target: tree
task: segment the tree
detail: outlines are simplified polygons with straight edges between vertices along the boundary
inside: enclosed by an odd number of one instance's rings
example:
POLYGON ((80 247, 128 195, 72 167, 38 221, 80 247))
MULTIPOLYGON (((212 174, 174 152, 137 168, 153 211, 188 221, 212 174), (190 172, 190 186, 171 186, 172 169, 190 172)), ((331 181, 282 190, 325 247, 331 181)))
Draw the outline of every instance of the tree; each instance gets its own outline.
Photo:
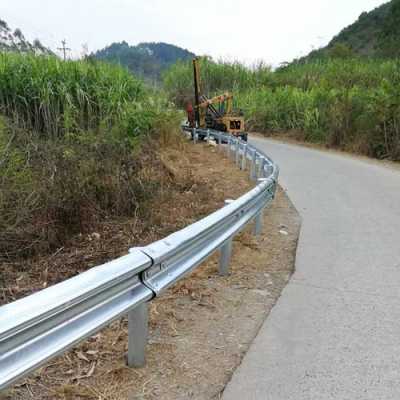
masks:
POLYGON ((354 53, 352 49, 348 46, 342 43, 337 43, 331 47, 328 52, 329 57, 333 58, 346 59, 354 57, 354 53))

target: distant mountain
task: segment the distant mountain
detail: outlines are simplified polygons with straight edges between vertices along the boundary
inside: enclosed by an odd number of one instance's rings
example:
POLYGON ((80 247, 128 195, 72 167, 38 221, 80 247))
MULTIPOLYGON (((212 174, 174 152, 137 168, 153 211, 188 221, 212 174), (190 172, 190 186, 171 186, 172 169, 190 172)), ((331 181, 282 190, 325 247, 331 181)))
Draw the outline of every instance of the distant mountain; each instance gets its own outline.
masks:
POLYGON ((125 66, 135 74, 150 80, 159 80, 163 71, 179 60, 185 60, 195 58, 195 54, 187 50, 174 45, 161 42, 159 43, 141 43, 133 47, 124 41, 120 43, 114 43, 107 47, 91 55, 91 57, 108 62, 118 63, 125 66))
POLYGON ((12 31, 8 25, 4 20, 0 19, 0 51, 34 52, 36 54, 49 54, 52 52, 40 43, 39 39, 35 39, 32 44, 26 39, 20 29, 12 31))
POLYGON ((334 37, 327 47, 312 52, 306 59, 315 58, 319 58, 325 56, 333 56, 344 57, 353 55, 360 56, 375 57, 392 58, 400 56, 400 0, 393 0, 384 4, 370 12, 363 12, 356 22, 342 30, 338 35, 334 37))

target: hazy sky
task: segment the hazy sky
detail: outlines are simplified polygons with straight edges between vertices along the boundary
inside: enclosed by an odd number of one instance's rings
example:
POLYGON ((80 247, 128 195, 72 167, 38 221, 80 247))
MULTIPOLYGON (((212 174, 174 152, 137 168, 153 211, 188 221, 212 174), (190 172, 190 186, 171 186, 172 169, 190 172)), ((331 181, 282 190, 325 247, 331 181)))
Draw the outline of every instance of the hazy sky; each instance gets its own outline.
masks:
POLYGON ((143 41, 162 41, 175 44, 189 49, 198 54, 207 54, 217 58, 222 57, 247 61, 262 59, 274 65, 308 53, 312 48, 324 45, 340 30, 354 21, 362 12, 370 10, 385 2, 381 0, 213 0, 184 1, 179 0, 0 0, 0 18, 6 20, 13 29, 19 27, 29 39, 38 38, 45 44, 54 49, 60 45, 60 41, 65 38, 75 54, 79 54, 83 44, 87 44, 91 52, 115 41, 126 41, 133 44, 143 41))

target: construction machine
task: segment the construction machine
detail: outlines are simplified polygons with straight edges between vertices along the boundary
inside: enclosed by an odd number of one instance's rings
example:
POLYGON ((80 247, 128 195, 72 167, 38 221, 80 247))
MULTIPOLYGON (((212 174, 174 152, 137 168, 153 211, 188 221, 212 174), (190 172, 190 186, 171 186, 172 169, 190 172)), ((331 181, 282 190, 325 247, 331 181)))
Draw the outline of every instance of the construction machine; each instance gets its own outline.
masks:
POLYGON ((228 92, 221 95, 210 98, 201 93, 200 82, 200 77, 199 58, 193 58, 194 84, 194 94, 195 106, 188 104, 187 110, 188 114, 188 124, 192 128, 210 129, 229 133, 235 137, 239 137, 243 140, 247 141, 247 133, 244 132, 244 119, 242 111, 233 110, 233 95, 228 92))

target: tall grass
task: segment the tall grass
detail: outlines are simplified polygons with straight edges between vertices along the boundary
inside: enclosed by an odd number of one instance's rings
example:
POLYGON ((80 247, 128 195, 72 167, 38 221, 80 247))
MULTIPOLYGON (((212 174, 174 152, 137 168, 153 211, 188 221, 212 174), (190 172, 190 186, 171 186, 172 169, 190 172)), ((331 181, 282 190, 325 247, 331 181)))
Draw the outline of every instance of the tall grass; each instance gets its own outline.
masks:
POLYGON ((400 159, 400 64, 398 60, 390 61, 352 59, 348 60, 328 60, 290 66, 274 72, 273 81, 270 87, 260 87, 256 90, 239 91, 238 97, 239 103, 249 118, 250 126, 261 131, 294 131, 303 140, 321 143, 379 158, 400 159))
POLYGON ((0 55, 0 258, 46 252, 62 244, 75 233, 93 232, 97 224, 105 218, 146 215, 148 200, 155 197, 162 186, 162 175, 156 147, 160 142, 167 143, 178 129, 181 116, 164 95, 149 88, 123 68, 90 61, 61 61, 53 57, 38 57, 31 55, 4 53, 0 55))
MULTIPOLYGON (((267 132, 290 132, 303 140, 321 143, 379 158, 388 158, 400 161, 400 60, 387 61, 354 59, 329 59, 300 64, 293 64, 273 72, 264 67, 252 69, 247 69, 239 64, 232 65, 203 60, 202 82, 208 82, 204 86, 206 93, 221 90, 234 90, 237 106, 244 110, 249 129, 267 132)), ((165 85, 175 101, 180 100, 183 93, 190 99, 191 94, 190 65, 179 64, 165 74, 165 85), (175 88, 179 94, 178 99, 173 95, 175 88)))
POLYGON ((120 124, 122 120, 132 116, 136 104, 145 101, 147 94, 141 81, 137 79, 125 69, 107 64, 82 61, 70 61, 64 62, 55 57, 50 57, 8 53, 1 53, 0 58, 0 110, 20 126, 51 137, 57 137, 67 132, 82 130, 94 130, 104 127, 108 128, 120 124))
POLYGON ((394 60, 390 61, 386 60, 366 59, 357 58, 351 59, 338 59, 333 58, 327 59, 316 60, 312 62, 294 64, 278 69, 274 74, 273 87, 286 86, 291 86, 306 90, 317 87, 326 89, 349 88, 356 86, 363 88, 374 88, 380 85, 383 80, 392 81, 397 79, 399 71, 400 64, 398 60, 394 60))
MULTIPOLYGON (((261 86, 266 86, 271 83, 272 75, 271 68, 262 63, 256 64, 253 68, 249 68, 238 62, 233 62, 223 61, 215 62, 207 57, 200 58, 201 81, 202 91, 210 97, 221 91, 227 90, 237 92, 261 86)), ((186 102, 192 99, 193 95, 193 67, 191 61, 179 61, 165 72, 163 76, 164 86, 169 96, 176 104, 181 106, 186 102)))

